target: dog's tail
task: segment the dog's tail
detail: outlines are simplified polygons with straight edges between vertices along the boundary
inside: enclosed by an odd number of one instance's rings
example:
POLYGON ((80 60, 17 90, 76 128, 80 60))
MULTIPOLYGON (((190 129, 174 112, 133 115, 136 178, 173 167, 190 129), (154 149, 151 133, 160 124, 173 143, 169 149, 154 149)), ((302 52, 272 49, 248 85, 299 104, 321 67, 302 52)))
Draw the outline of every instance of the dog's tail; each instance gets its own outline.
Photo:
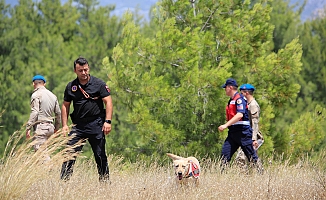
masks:
POLYGON ((171 153, 166 153, 168 157, 169 157, 174 160, 178 160, 183 159, 183 157, 175 155, 171 153))

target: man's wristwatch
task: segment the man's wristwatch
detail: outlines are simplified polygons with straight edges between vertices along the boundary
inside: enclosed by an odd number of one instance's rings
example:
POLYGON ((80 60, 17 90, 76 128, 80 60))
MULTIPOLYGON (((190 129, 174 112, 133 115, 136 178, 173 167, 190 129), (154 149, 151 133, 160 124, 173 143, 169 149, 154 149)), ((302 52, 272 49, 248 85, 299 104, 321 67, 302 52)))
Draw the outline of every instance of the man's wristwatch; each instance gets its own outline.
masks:
POLYGON ((106 123, 111 124, 111 120, 105 120, 106 123))

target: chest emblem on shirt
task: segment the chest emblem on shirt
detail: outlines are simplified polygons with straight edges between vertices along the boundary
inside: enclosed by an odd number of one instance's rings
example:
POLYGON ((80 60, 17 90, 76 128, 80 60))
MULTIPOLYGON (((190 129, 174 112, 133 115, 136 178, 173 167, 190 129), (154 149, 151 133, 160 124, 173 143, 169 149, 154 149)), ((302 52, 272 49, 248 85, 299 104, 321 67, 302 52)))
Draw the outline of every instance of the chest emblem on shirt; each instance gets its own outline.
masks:
POLYGON ((242 102, 241 98, 240 100, 239 98, 237 101, 237 104, 241 104, 242 102))
POLYGON ((72 87, 72 92, 76 92, 77 90, 77 86, 75 85, 73 86, 72 87))

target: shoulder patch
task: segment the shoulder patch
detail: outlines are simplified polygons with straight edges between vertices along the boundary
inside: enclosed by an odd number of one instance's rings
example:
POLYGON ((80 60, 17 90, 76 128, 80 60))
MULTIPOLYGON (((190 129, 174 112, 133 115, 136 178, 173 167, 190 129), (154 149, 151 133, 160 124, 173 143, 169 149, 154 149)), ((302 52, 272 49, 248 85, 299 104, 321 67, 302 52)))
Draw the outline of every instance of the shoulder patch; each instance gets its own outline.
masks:
POLYGON ((241 98, 240 100, 239 98, 236 102, 237 104, 241 104, 242 102, 241 98))
POLYGON ((72 87, 72 92, 76 92, 77 90, 77 86, 75 85, 73 86, 72 87))
POLYGON ((106 85, 105 87, 108 92, 110 93, 110 90, 108 86, 106 85))

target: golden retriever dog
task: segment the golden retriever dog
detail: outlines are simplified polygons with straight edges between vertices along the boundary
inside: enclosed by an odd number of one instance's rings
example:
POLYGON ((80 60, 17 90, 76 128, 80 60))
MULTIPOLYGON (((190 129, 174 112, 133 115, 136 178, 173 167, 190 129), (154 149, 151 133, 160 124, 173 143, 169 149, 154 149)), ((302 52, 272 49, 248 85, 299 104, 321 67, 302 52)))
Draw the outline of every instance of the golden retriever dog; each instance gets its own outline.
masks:
POLYGON ((199 185, 199 180, 200 168, 199 161, 194 157, 189 157, 185 158, 180 156, 175 155, 171 153, 167 153, 167 156, 171 158, 173 161, 173 166, 176 177, 176 182, 181 185, 185 185, 194 184, 197 186, 199 185))

